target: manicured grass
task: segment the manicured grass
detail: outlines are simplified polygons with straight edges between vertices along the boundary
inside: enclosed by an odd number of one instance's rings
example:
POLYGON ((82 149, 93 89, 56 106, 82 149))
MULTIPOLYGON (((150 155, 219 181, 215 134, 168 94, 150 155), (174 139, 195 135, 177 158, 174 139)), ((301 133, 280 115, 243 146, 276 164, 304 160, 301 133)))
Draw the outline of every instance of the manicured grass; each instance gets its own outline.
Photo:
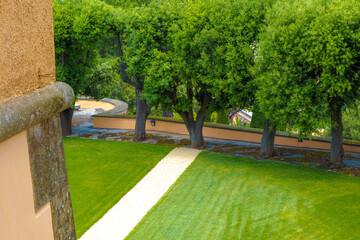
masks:
POLYGON ((76 232, 78 238, 97 221, 132 188, 164 157, 173 149, 172 147, 143 144, 139 144, 128 142, 124 142, 71 138, 64 138, 64 145, 72 204, 73 208, 76 232))
POLYGON ((277 239, 359 239, 360 233, 360 179, 312 168, 285 163, 270 161, 259 161, 251 159, 206 152, 202 152, 192 165, 185 172, 163 197, 149 212, 129 235, 126 239, 187 239, 277 239))

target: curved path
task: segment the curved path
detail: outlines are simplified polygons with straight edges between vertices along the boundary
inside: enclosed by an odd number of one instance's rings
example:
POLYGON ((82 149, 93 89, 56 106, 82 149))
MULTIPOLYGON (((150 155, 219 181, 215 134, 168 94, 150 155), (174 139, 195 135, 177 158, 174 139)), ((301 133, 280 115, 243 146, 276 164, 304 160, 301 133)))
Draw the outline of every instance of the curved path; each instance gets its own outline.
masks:
POLYGON ((124 239, 137 224, 165 193, 184 171, 193 161, 201 151, 199 150, 187 148, 175 148, 164 158, 131 190, 112 208, 79 239, 82 240, 117 240, 124 239))

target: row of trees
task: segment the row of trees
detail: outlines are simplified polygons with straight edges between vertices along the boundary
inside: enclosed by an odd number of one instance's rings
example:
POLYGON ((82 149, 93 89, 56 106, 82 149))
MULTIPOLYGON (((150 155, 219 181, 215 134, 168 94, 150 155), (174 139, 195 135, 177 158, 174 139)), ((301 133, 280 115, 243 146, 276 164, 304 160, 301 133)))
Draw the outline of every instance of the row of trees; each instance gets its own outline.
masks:
POLYGON ((152 106, 159 106, 166 111, 175 112, 181 116, 188 130, 193 147, 204 147, 202 129, 204 121, 212 112, 237 107, 247 108, 255 106, 264 114, 265 120, 262 144, 262 155, 267 158, 274 153, 274 139, 277 126, 290 126, 300 130, 300 137, 308 136, 331 120, 332 141, 330 163, 336 167, 341 167, 343 155, 341 109, 355 101, 359 88, 359 46, 360 9, 358 0, 341 1, 336 0, 198 0, 144 1, 54 0, 55 36, 58 80, 69 82, 76 92, 94 95, 107 89, 111 92, 116 76, 121 76, 122 80, 135 88, 137 120, 134 141, 145 140, 145 122, 152 106))
POLYGON ((203 147, 202 127, 205 117, 216 110, 238 105, 249 106, 253 100, 251 86, 247 86, 251 79, 248 68, 253 64, 253 49, 251 45, 255 40, 265 11, 266 1, 256 3, 251 1, 213 1, 164 1, 133 3, 118 1, 115 7, 98 0, 77 1, 73 0, 55 0, 54 7, 55 31, 55 41, 57 48, 57 68, 58 80, 66 81, 74 87, 75 93, 93 93, 94 86, 104 87, 109 84, 105 79, 94 79, 94 76, 104 75, 93 73, 101 52, 117 61, 112 67, 122 76, 122 80, 135 88, 137 98, 136 109, 137 122, 134 140, 140 141, 145 139, 145 121, 150 109, 149 105, 160 105, 164 110, 178 113, 184 120, 189 131, 194 147, 203 147), (72 20, 70 16, 75 16, 72 20))
POLYGON ((143 8, 127 30, 126 36, 130 38, 125 47, 125 56, 129 72, 136 73, 143 79, 144 87, 143 96, 150 105, 159 105, 168 111, 176 112, 182 117, 188 130, 193 147, 204 147, 202 129, 206 115, 214 111, 236 106, 247 107, 253 102, 250 68, 254 61, 254 50, 252 45, 256 40, 257 35, 266 4, 260 1, 175 1, 163 3, 153 3, 143 8))
POLYGON ((318 0, 296 1, 289 0, 275 3, 273 8, 267 13, 266 26, 260 37, 256 74, 259 88, 257 99, 263 112, 272 125, 286 125, 298 128, 300 132, 300 137, 306 136, 319 129, 323 128, 327 121, 331 123, 331 149, 329 165, 333 167, 342 167, 344 151, 342 145, 343 136, 342 109, 351 104, 358 98, 360 79, 360 3, 356 0, 342 1, 336 0, 328 1, 318 0))

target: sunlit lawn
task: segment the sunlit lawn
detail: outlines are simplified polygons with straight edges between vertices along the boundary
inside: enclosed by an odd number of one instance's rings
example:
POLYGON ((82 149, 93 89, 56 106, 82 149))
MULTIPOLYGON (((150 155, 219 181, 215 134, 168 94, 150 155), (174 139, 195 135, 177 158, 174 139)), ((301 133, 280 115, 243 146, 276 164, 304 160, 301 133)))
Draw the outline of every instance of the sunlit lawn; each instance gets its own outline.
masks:
POLYGON ((130 234, 127 239, 165 239, 230 239, 338 239, 342 240, 355 239, 360 239, 360 179, 313 168, 272 161, 259 161, 251 159, 207 152, 203 152, 155 206, 150 211, 130 234))
POLYGON ((71 196, 75 222, 76 234, 78 238, 97 221, 134 186, 169 152, 173 149, 172 147, 143 144, 139 144, 128 142, 124 142, 70 138, 64 138, 64 145, 71 196))

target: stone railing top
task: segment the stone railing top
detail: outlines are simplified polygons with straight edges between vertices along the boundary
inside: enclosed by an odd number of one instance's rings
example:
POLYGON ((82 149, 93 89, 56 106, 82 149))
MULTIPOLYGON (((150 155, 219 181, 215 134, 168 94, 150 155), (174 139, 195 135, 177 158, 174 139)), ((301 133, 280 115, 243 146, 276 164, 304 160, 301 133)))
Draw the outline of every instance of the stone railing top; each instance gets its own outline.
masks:
POLYGON ((106 102, 114 105, 115 107, 114 108, 104 112, 93 115, 94 116, 109 116, 118 114, 123 112, 127 110, 128 106, 128 104, 122 101, 114 99, 106 98, 99 100, 105 102, 106 102))
POLYGON ((3 103, 0 106, 0 142, 1 142, 39 123, 48 119, 52 116, 66 109, 72 105, 74 101, 74 93, 71 87, 65 83, 61 82, 56 82, 56 83, 49 85, 3 103))

